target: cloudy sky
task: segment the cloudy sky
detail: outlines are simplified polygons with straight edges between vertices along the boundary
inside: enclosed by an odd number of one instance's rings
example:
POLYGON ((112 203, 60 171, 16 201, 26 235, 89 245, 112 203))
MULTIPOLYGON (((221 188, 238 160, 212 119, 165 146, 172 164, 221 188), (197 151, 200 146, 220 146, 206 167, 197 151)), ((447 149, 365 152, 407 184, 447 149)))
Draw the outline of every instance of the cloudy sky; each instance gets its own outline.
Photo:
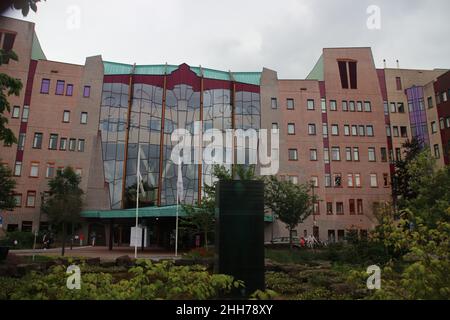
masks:
MULTIPOLYGON (((305 78, 325 47, 372 46, 377 67, 382 67, 382 60, 386 58, 388 67, 395 67, 395 60, 399 59, 402 68, 450 68, 450 41, 448 41, 450 1, 444 0, 278 0, 133 0, 126 1, 112 0, 47 0, 38 4, 38 14, 30 13, 26 19, 35 22, 39 39, 48 59, 74 63, 83 63, 86 56, 101 54, 104 60, 128 63, 147 64, 178 64, 185 62, 191 65, 237 71, 259 71, 264 67, 277 70, 280 78, 305 78), (376 5, 380 10, 380 29, 369 29, 366 21, 373 16, 366 11, 370 5, 376 5)), ((19 12, 10 12, 6 14, 23 19, 19 12)))

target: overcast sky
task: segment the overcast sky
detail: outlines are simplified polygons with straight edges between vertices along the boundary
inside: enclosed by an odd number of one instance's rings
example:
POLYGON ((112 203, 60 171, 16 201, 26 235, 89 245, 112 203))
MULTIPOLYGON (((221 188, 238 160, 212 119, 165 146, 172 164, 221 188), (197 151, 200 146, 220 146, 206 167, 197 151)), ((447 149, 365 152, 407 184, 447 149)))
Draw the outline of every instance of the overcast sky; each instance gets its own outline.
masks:
MULTIPOLYGON (((38 14, 31 12, 26 20, 34 21, 39 39, 48 59, 83 64, 86 56, 101 54, 104 60, 127 63, 148 64, 179 64, 185 62, 191 65, 234 71, 259 71, 266 67, 277 70, 280 78, 305 78, 319 57, 324 47, 369 46, 373 48, 374 58, 378 67, 382 67, 382 60, 386 58, 388 67, 395 67, 395 60, 399 59, 402 68, 450 68, 450 43, 449 39, 450 23, 450 0, 444 0, 289 0, 130 0, 126 1, 110 0, 47 0, 38 4, 38 14), (381 29, 370 30, 367 26, 368 14, 367 9, 371 4, 380 7, 381 29)), ((6 14, 23 19, 20 12, 10 12, 6 14)))

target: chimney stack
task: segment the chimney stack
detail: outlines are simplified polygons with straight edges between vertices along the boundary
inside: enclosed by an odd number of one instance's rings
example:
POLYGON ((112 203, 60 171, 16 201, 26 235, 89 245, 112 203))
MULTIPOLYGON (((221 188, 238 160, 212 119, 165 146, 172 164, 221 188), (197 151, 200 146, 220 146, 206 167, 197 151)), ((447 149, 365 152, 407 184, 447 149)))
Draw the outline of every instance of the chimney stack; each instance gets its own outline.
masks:
POLYGON ((386 59, 383 59, 383 64, 385 70, 386 68, 386 59))
POLYGON ((396 61, 397 64, 397 68, 400 69, 400 66, 398 58, 396 61))

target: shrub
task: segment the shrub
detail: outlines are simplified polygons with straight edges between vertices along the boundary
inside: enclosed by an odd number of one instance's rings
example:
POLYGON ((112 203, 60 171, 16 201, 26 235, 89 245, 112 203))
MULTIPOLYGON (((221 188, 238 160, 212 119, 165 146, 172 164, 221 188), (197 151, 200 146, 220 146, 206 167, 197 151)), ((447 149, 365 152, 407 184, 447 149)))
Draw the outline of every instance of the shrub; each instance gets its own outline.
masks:
POLYGON ((29 249, 33 247, 34 241, 34 233, 30 232, 15 231, 11 232, 7 232, 4 238, 0 240, 0 246, 8 246, 12 249, 29 249), (17 245, 14 244, 14 241, 17 241, 17 245))

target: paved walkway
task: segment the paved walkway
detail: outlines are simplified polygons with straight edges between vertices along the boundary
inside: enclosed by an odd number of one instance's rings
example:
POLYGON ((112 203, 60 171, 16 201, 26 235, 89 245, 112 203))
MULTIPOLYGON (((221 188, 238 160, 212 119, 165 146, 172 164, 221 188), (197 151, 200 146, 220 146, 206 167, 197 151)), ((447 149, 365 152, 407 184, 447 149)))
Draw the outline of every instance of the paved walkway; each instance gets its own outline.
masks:
MULTIPOLYGON (((130 247, 117 247, 110 251, 109 252, 108 247, 98 246, 95 247, 89 246, 83 247, 74 247, 71 251, 69 246, 65 251, 65 257, 74 257, 99 258, 103 261, 113 261, 118 257, 127 255, 134 258, 134 248, 130 247)), ((178 253, 178 257, 175 257, 174 252, 171 252, 152 249, 146 249, 142 252, 138 247, 138 258, 144 258, 157 260, 164 259, 179 259, 182 253, 178 253)), ((10 250, 10 253, 20 256, 29 256, 33 254, 47 256, 60 256, 61 252, 61 248, 53 248, 49 249, 38 249, 34 250, 30 249, 20 250, 10 250)))

